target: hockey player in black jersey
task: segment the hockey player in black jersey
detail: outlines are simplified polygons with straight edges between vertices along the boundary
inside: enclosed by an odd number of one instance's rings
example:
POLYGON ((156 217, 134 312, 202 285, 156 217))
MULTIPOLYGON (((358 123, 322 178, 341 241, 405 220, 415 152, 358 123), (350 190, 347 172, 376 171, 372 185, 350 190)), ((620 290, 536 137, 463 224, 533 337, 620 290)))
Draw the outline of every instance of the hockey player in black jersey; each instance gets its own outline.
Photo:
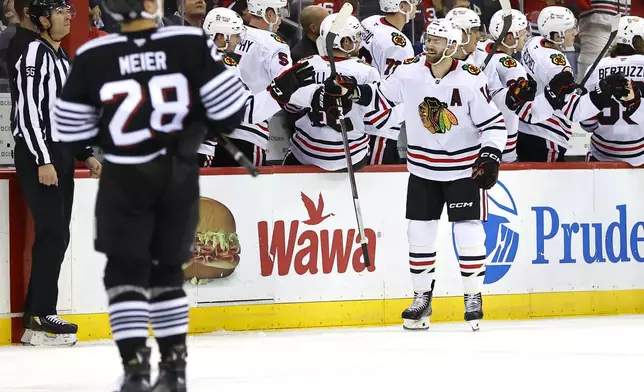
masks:
POLYGON ((240 123, 247 94, 236 74, 225 67, 213 44, 200 28, 177 26, 157 28, 156 19, 163 10, 155 0, 103 0, 103 7, 121 23, 121 32, 90 41, 79 48, 73 67, 53 112, 54 133, 63 141, 89 143, 103 147, 105 162, 97 194, 95 248, 108 257, 103 280, 107 291, 111 329, 121 355, 125 373, 119 392, 186 392, 186 340, 189 305, 184 290, 182 264, 190 258, 198 220, 199 185, 197 151, 206 134, 228 133, 240 123), (146 343, 150 323, 159 348, 161 359, 158 378, 153 385, 150 379, 149 348, 146 343))

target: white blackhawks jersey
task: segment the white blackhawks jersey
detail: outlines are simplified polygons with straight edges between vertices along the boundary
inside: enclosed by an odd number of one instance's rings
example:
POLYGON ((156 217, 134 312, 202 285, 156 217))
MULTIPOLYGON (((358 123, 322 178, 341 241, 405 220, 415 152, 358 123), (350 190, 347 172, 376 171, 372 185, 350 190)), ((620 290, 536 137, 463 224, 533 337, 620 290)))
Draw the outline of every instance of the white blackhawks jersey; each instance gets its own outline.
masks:
MULTIPOLYGON (((542 36, 537 36, 529 39, 522 52, 521 62, 526 71, 537 83, 537 91, 542 92, 554 76, 567 68, 572 74, 572 69, 565 55, 558 50, 549 48, 544 46, 545 40, 542 36)), ((566 116, 562 110, 553 110, 551 116, 542 121, 537 122, 535 118, 529 123, 525 122, 524 116, 520 116, 519 131, 528 134, 543 138, 565 148, 569 148, 569 140, 572 135, 572 123, 566 116)), ((533 103, 532 108, 534 115, 535 108, 533 103)))
POLYGON ((418 57, 416 61, 403 65, 387 79, 376 86, 372 85, 373 94, 372 105, 382 102, 389 104, 404 103, 408 149, 407 164, 409 172, 419 177, 430 180, 447 182, 472 176, 472 166, 478 156, 480 149, 487 146, 503 151, 507 138, 507 133, 502 115, 490 98, 486 77, 477 67, 454 59, 449 72, 440 80, 435 79, 424 58, 418 57))
MULTIPOLYGON (((254 144, 264 150, 267 148, 269 135, 268 120, 276 113, 282 109, 266 89, 254 94, 249 95, 246 104, 246 109, 241 123, 229 136, 230 138, 244 140, 254 144)), ((200 147, 198 153, 206 155, 215 156, 216 138, 204 141, 200 147)), ((234 71, 241 80, 241 73, 237 61, 234 56, 223 54, 223 61, 227 68, 234 71)))
MULTIPOLYGON (((617 161, 626 162, 633 166, 640 166, 644 164, 644 128, 641 108, 630 116, 621 103, 614 99, 612 104, 609 108, 605 108, 600 112, 589 99, 583 100, 579 98, 578 110, 587 109, 579 116, 588 118, 580 123, 583 128, 592 133, 590 145, 590 154, 600 161, 617 161), (595 116, 589 117, 594 112, 595 116)), ((644 55, 630 55, 632 56, 608 57, 602 59, 593 73, 589 78, 585 87, 589 90, 594 89, 599 80, 610 74, 621 72, 626 78, 640 82, 644 82, 644 55)))
MULTIPOLYGON (((522 65, 511 56, 501 52, 496 52, 492 57, 485 71, 491 86, 490 88, 494 102, 503 115, 508 133, 508 139, 503 154, 503 162, 513 162, 517 161, 516 146, 518 133, 519 117, 515 111, 507 107, 505 98, 508 91, 508 86, 520 78, 527 79, 527 75, 525 70, 522 65)), ((477 45, 476 60, 478 64, 482 64, 485 59, 492 48, 493 42, 489 40, 477 45)))
POLYGON ((379 15, 375 15, 366 19, 361 22, 363 29, 360 52, 362 59, 377 69, 383 78, 388 76, 407 59, 414 57, 414 53, 412 42, 399 30, 386 21, 385 18, 379 15))
MULTIPOLYGON (((292 66, 290 49, 283 39, 277 35, 268 31, 251 27, 247 27, 245 38, 235 47, 235 55, 239 57, 238 62, 241 78, 253 95, 257 94, 265 90, 276 77, 292 66)), ((268 121, 261 122, 254 119, 256 126, 251 129, 239 128, 229 135, 230 138, 244 140, 255 144, 263 149, 267 147, 269 135, 268 121)))
MULTIPOLYGON (((375 15, 365 19, 361 22, 363 29, 360 52, 360 55, 362 59, 376 68, 379 72, 382 79, 386 78, 396 70, 404 61, 414 57, 414 52, 412 43, 403 33, 393 26, 381 15, 375 15)), ((377 136, 383 136, 390 139, 397 140, 400 132, 400 124, 396 124, 395 126, 378 130, 368 125, 365 129, 366 133, 377 136)), ((396 122, 401 123, 404 121, 403 115, 404 107, 400 106, 393 109, 392 116, 394 116, 392 123, 396 122)))
MULTIPOLYGON (((290 151, 303 164, 314 165, 328 171, 347 169, 341 133, 327 125, 323 116, 318 117, 310 112, 295 122, 295 132, 290 141, 290 151)), ((348 130, 347 134, 353 164, 358 163, 365 158, 369 150, 369 136, 364 133, 365 121, 373 121, 374 126, 379 127, 385 126, 391 117, 389 107, 382 107, 375 110, 367 116, 369 109, 354 103, 350 111, 344 114, 347 120, 348 130)), ((338 73, 355 77, 359 85, 379 82, 380 78, 378 71, 358 58, 345 59, 336 57, 336 68, 338 73)), ((329 77, 331 72, 328 58, 316 55, 300 61, 307 61, 315 70, 317 83, 322 83, 329 77)), ((319 86, 314 84, 297 90, 293 95, 290 103, 297 106, 310 108, 312 95, 319 86)))

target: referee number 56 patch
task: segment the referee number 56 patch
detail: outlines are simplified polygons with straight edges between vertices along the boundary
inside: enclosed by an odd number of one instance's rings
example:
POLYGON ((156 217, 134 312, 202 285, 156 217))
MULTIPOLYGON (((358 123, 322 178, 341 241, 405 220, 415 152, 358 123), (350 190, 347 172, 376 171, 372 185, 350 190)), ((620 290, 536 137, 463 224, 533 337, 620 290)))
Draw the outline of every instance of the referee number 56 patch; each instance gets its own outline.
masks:
POLYGON ((29 67, 26 67, 26 76, 29 77, 34 77, 35 75, 35 67, 31 66, 27 66, 29 67))

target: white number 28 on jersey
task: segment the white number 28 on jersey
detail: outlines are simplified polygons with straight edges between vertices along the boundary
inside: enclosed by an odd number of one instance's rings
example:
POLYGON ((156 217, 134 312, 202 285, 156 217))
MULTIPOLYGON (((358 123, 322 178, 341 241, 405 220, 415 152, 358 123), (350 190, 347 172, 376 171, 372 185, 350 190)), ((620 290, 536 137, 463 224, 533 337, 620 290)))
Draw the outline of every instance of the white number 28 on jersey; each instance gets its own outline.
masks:
POLYGON ((104 84, 100 91, 100 100, 107 104, 123 99, 109 124, 109 130, 115 146, 128 146, 140 143, 152 137, 152 130, 148 128, 133 130, 129 129, 129 124, 138 111, 149 97, 153 111, 150 118, 149 126, 156 131, 167 133, 182 130, 183 122, 189 111, 190 101, 190 94, 188 82, 184 75, 176 73, 177 74, 159 75, 155 76, 150 79, 147 86, 142 86, 138 81, 131 79, 111 82, 104 84), (176 93, 176 101, 167 101, 167 94, 170 90, 176 93))

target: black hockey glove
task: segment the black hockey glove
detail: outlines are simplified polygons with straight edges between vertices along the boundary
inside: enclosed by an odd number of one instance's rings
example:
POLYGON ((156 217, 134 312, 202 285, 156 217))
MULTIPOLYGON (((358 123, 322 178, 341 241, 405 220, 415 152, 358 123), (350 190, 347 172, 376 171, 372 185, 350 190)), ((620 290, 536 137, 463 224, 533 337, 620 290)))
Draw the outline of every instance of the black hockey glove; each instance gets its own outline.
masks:
POLYGON ((356 100, 359 99, 358 83, 355 77, 351 76, 347 76, 338 74, 335 78, 327 78, 324 83, 327 94, 337 96, 347 97, 352 100, 356 100))
POLYGON ((480 151, 478 157, 473 166, 473 170, 472 179, 478 182, 479 187, 483 189, 491 189, 497 182, 501 160, 502 152, 496 148, 490 147, 483 147, 480 151))
POLYGON ((574 77, 571 72, 563 71, 556 75, 555 75, 545 88, 545 96, 553 109, 558 110, 562 109, 565 103, 565 96, 575 91, 578 86, 575 82, 574 77))
POLYGON ((516 81, 509 85, 505 101, 508 108, 514 111, 523 105, 525 102, 535 100, 537 89, 537 83, 533 80, 527 80, 522 77, 516 81))
POLYGON ((589 92, 589 96, 594 105, 600 110, 611 106, 613 102, 613 97, 619 100, 628 96, 629 92, 628 85, 628 81, 622 73, 615 73, 607 76, 599 81, 594 90, 589 92))
POLYGON ((273 98, 282 106, 288 103, 293 93, 299 88, 315 83, 315 73, 314 68, 306 61, 301 63, 297 63, 292 67, 273 80, 267 89, 273 98))
MULTIPOLYGON (((318 126, 326 125, 341 133, 341 129, 339 119, 340 115, 338 103, 342 104, 343 114, 346 115, 352 108, 352 101, 345 96, 336 96, 328 94, 325 88, 321 87, 314 93, 312 101, 312 108, 309 117, 314 124, 318 126)), ((345 118, 345 124, 347 128, 347 132, 352 131, 353 127, 349 118, 345 118)))
POLYGON ((626 114, 630 116, 632 114, 638 109, 641 103, 642 96, 644 96, 644 82, 637 81, 637 82, 629 80, 629 94, 626 96, 621 98, 620 102, 626 109, 626 114))

